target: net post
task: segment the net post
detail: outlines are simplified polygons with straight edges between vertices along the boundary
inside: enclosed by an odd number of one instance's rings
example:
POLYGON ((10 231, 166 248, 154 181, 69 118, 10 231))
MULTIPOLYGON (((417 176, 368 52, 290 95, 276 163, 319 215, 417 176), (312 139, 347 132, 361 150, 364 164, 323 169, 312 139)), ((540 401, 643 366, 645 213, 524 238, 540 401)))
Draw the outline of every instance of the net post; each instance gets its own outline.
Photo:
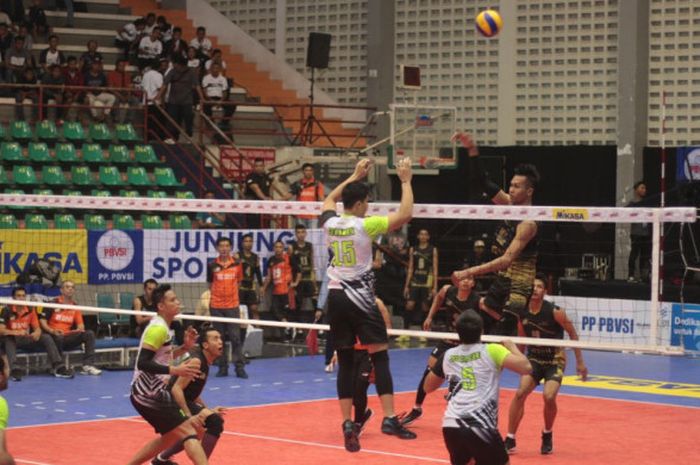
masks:
POLYGON ((657 337, 658 333, 658 317, 660 312, 661 278, 660 274, 661 260, 661 229, 662 225, 661 216, 661 209, 655 209, 653 214, 652 233, 651 279, 651 304, 650 327, 650 345, 658 345, 657 337))

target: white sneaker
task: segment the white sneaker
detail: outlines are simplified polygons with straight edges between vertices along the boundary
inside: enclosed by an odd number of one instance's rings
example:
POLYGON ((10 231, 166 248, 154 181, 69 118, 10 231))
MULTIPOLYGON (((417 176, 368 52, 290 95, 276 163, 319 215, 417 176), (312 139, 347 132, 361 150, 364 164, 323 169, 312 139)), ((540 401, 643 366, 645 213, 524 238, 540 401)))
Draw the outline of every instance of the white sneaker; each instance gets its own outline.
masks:
POLYGON ((80 374, 85 375, 89 375, 96 376, 101 375, 102 371, 94 366, 88 365, 83 365, 80 374))

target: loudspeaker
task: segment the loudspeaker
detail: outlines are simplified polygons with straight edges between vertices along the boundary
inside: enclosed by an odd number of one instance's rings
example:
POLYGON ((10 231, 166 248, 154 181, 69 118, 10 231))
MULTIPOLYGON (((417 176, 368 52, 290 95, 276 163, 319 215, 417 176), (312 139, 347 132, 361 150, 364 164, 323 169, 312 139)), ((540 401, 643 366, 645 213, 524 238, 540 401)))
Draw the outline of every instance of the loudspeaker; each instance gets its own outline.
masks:
POLYGON ((312 32, 309 35, 306 63, 307 67, 322 69, 328 68, 331 37, 331 34, 312 32))

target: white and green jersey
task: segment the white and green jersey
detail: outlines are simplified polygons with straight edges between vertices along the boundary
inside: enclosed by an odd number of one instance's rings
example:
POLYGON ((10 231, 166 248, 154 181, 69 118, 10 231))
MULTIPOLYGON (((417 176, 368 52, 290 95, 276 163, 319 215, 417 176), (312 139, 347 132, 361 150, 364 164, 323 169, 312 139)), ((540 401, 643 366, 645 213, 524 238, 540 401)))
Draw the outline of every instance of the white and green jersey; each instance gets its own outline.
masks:
MULTIPOLYGON (((140 343, 137 359, 139 359, 144 343, 156 349, 156 353, 154 359, 155 362, 163 365, 171 365, 173 361, 173 347, 172 342, 174 338, 174 332, 170 329, 168 324, 160 315, 153 317, 144 331, 140 343)), ((167 387, 170 375, 149 373, 139 370, 137 365, 135 368, 131 386, 133 395, 140 400, 144 400, 150 398, 161 398, 164 391, 167 391, 167 387)))
POLYGON ((470 345, 462 344, 446 351, 441 359, 433 369, 435 374, 448 380, 449 384, 448 404, 443 419, 443 427, 468 427, 492 430, 497 429, 498 415, 499 379, 503 361, 510 352, 500 344, 488 344, 479 343, 470 345))
POLYGON ((331 258, 328 269, 329 289, 343 289, 346 294, 358 307, 368 311, 374 306, 374 275, 372 271, 373 254, 372 243, 377 236, 388 232, 388 216, 374 216, 363 218, 345 214, 338 216, 329 216, 326 211, 322 218, 328 246, 330 250, 331 258))

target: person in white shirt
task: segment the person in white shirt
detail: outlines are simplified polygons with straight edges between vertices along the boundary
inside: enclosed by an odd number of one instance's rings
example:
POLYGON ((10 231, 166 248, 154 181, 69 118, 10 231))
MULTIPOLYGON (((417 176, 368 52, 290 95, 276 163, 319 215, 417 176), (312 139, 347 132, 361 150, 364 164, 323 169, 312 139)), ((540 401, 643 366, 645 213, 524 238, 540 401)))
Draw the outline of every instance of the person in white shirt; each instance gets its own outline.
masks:
POLYGON ((227 66, 225 61, 223 60, 222 53, 220 49, 214 49, 212 52, 212 57, 206 61, 205 66, 205 70, 208 71, 210 70, 212 63, 217 63, 220 65, 221 73, 225 75, 227 66))
POLYGON ((157 63, 157 59, 162 55, 163 47, 160 37, 160 30, 156 27, 151 31, 150 35, 142 38, 139 44, 138 57, 138 64, 140 70, 148 66, 155 66, 157 63))
MULTIPOLYGON (((228 79, 221 74, 221 66, 216 62, 211 65, 210 72, 202 78, 202 88, 206 100, 203 106, 204 113, 211 118, 214 105, 218 102, 224 102, 228 100, 229 90, 229 86, 228 79)), ((227 129, 230 125, 230 121, 236 108, 235 105, 223 104, 224 119, 220 124, 221 129, 227 129)))
POLYGON ((150 34, 155 27, 157 27, 157 19, 155 13, 151 13, 153 12, 147 14, 144 18, 145 28, 144 30, 146 34, 150 34))
POLYGON ((128 59, 130 53, 132 49, 145 34, 145 22, 141 17, 132 23, 128 23, 118 30, 114 42, 116 47, 122 50, 124 59, 128 59))
POLYGON ((144 102, 147 106, 148 140, 152 140, 152 133, 156 136, 155 140, 163 140, 166 136, 164 129, 166 120, 161 114, 161 110, 156 104, 156 99, 163 84, 163 77, 169 66, 169 60, 165 58, 161 58, 157 70, 156 68, 146 67, 141 80, 141 87, 143 91, 144 102))
POLYGON ((210 57, 212 48, 212 44, 210 40, 206 37, 206 29, 203 27, 198 27, 196 33, 196 37, 191 40, 189 45, 195 48, 197 52, 198 57, 202 60, 206 60, 210 57))

